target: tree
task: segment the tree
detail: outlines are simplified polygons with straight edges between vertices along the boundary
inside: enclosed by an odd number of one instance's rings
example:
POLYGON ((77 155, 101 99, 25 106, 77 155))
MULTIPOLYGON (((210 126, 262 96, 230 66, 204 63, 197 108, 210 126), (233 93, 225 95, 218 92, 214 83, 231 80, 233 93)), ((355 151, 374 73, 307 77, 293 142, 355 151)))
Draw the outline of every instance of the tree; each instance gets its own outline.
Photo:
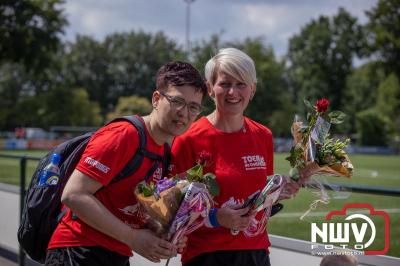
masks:
POLYGON ((381 114, 374 108, 370 108, 360 112, 356 114, 356 119, 357 133, 358 137, 357 139, 359 145, 372 146, 385 146, 388 144, 389 126, 389 118, 381 114))
POLYGON ((388 73, 394 71, 399 78, 400 74, 400 1, 396 0, 380 0, 377 4, 371 11, 366 12, 370 22, 366 26, 367 30, 369 33, 369 38, 370 52, 376 54, 385 64, 388 73))
POLYGON ((67 21, 62 13, 63 11, 59 6, 65 2, 61 0, 3 0, 0 4, 0 63, 9 62, 18 62, 24 64, 29 71, 39 71, 49 63, 52 54, 58 49, 60 44, 59 35, 63 33, 63 28, 67 25, 67 21))
POLYGON ((169 39, 161 32, 154 34, 139 32, 132 32, 128 33, 120 33, 107 36, 103 42, 99 42, 89 37, 83 36, 78 36, 76 42, 68 45, 66 48, 64 75, 69 86, 74 87, 82 87, 87 89, 91 100, 99 102, 103 118, 108 113, 114 109, 119 97, 134 95, 150 97, 152 92, 155 88, 155 76, 159 67, 169 61, 183 59, 183 53, 175 42, 169 39))
POLYGON ((377 101, 378 89, 380 83, 385 77, 384 71, 381 63, 377 62, 369 62, 355 69, 346 79, 346 87, 344 93, 343 106, 342 110, 347 114, 347 117, 344 124, 345 128, 348 133, 354 133, 356 130, 356 114, 361 111, 368 109, 376 105, 377 101))
POLYGON ((353 17, 344 9, 340 8, 338 14, 331 18, 322 16, 303 27, 300 34, 294 36, 290 39, 288 56, 289 62, 289 75, 292 86, 294 97, 296 98, 300 108, 303 108, 302 101, 305 98, 312 100, 323 97, 329 98, 332 104, 332 109, 338 109, 342 106, 347 74, 351 74, 353 58, 358 54, 364 43, 364 38, 362 27, 357 24, 357 19, 353 17))
POLYGON ((31 126, 48 128, 52 125, 77 126, 97 126, 102 123, 102 119, 100 115, 100 109, 97 103, 90 102, 88 98, 88 93, 83 89, 55 88, 50 91, 35 97, 27 97, 19 102, 14 108, 12 117, 15 119, 13 126, 31 126))
POLYGON ((400 137, 400 86, 399 78, 393 73, 385 78, 379 85, 377 92, 378 95, 377 98, 376 108, 378 112, 389 118, 389 127, 391 132, 400 137))
POLYGON ((148 99, 143 97, 132 96, 129 96, 125 97, 120 97, 117 104, 114 112, 108 114, 107 116, 107 120, 109 121, 115 118, 128 115, 133 115, 137 114, 141 115, 145 115, 150 113, 152 109, 152 105, 148 99))

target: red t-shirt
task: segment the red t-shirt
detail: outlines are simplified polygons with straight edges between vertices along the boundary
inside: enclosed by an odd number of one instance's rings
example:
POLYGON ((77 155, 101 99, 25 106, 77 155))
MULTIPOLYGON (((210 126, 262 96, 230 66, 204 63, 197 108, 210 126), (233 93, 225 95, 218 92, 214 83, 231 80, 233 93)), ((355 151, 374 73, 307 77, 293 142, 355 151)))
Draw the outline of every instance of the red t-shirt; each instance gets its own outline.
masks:
MULTIPOLYGON (((273 174, 273 150, 272 133, 268 128, 245 117, 245 127, 238 132, 230 133, 222 132, 214 127, 207 118, 202 117, 192 125, 186 133, 174 140, 172 148, 172 164, 171 169, 173 174, 183 172, 195 165, 199 153, 205 151, 212 154, 212 164, 205 168, 204 173, 209 172, 215 173, 220 190, 220 195, 214 198, 217 203, 216 207, 219 208, 225 204, 236 204, 240 206, 245 199, 256 191, 262 189, 266 184, 267 176, 273 174)), ((242 232, 236 235, 231 235, 231 230, 223 227, 209 228, 204 226, 190 234, 187 247, 182 256, 183 263, 202 253, 220 250, 247 250, 264 249, 268 252, 270 244, 265 227, 265 217, 262 225, 263 212, 259 212, 256 217, 257 222, 253 227, 253 234, 246 234, 242 232), (259 231, 254 235, 254 230, 259 231)))
MULTIPOLYGON (((142 225, 142 220, 140 215, 137 211, 138 207, 133 191, 136 186, 144 177, 154 163, 151 159, 144 157, 143 162, 137 171, 129 177, 107 186, 110 182, 123 168, 133 156, 139 146, 139 138, 137 129, 129 123, 130 122, 116 122, 99 129, 93 136, 89 142, 76 168, 83 173, 104 185, 106 187, 98 192, 96 196, 100 202, 118 218, 133 228, 140 228, 142 225)), ((48 245, 49 249, 61 247, 76 246, 101 246, 125 256, 132 256, 132 251, 128 246, 119 241, 100 232, 86 224, 79 219, 72 219, 72 214, 69 210, 56 229, 48 245)), ((164 146, 156 144, 149 134, 146 129, 147 145, 146 150, 162 156, 164 153, 164 146)), ((150 179, 160 179, 162 170, 161 164, 150 179)))

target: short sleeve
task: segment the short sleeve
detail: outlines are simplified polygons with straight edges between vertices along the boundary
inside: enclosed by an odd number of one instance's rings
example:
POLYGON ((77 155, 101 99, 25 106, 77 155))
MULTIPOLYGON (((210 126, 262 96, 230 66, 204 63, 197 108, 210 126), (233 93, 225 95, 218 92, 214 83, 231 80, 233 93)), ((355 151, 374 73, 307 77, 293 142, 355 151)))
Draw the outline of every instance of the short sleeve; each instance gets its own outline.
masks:
POLYGON ((124 167, 137 151, 139 144, 139 137, 136 128, 128 122, 115 122, 100 129, 93 135, 88 144, 76 168, 77 169, 90 177, 104 185, 107 185, 124 167))

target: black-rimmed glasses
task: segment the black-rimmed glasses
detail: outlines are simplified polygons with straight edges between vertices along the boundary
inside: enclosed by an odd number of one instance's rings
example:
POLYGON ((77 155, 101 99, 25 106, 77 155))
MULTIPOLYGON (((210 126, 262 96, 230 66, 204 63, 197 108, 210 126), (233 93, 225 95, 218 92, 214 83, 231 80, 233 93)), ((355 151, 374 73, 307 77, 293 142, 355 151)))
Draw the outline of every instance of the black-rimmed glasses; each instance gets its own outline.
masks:
POLYGON ((181 110, 187 106, 189 111, 190 115, 195 116, 199 115, 203 110, 203 106, 197 103, 191 102, 190 103, 186 102, 183 98, 176 96, 172 96, 162 92, 159 93, 166 98, 170 104, 171 107, 177 110, 181 110))

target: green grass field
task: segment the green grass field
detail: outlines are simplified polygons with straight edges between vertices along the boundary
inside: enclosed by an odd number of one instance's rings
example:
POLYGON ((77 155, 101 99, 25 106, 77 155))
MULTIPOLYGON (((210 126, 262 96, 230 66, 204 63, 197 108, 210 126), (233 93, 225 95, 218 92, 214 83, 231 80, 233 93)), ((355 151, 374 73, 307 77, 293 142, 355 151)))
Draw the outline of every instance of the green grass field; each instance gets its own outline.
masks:
MULTIPOLYGON (((268 229, 271 234, 285 236, 310 241, 310 223, 324 220, 326 214, 333 210, 340 210, 345 203, 368 203, 378 210, 384 210, 388 212, 390 217, 390 247, 388 255, 400 257, 400 197, 357 193, 349 191, 336 193, 332 192, 328 193, 332 196, 331 202, 327 205, 321 206, 300 221, 300 216, 307 210, 310 203, 316 198, 310 189, 302 189, 294 199, 283 201, 284 209, 278 214, 270 219, 268 229)), ((351 158, 355 168, 354 177, 350 179, 334 177, 326 178, 329 182, 336 183, 344 183, 395 188, 400 189, 400 156, 381 156, 359 155, 352 155, 351 158)), ((19 161, 15 159, 10 159, 0 158, 0 182, 19 185, 19 161)), ((289 165, 285 160, 286 154, 275 154, 275 173, 287 174, 289 169, 289 165)), ((383 247, 383 220, 376 219, 377 229, 377 239, 373 247, 378 249, 383 247)), ((28 161, 27 176, 30 178, 36 166, 37 161, 28 161)), ((36 156, 43 156, 47 152, 41 151, 29 151, 27 155, 36 156)), ((27 154, 26 151, 0 151, 2 153, 21 155, 27 154)), ((319 177, 315 179, 323 179, 319 177)))

